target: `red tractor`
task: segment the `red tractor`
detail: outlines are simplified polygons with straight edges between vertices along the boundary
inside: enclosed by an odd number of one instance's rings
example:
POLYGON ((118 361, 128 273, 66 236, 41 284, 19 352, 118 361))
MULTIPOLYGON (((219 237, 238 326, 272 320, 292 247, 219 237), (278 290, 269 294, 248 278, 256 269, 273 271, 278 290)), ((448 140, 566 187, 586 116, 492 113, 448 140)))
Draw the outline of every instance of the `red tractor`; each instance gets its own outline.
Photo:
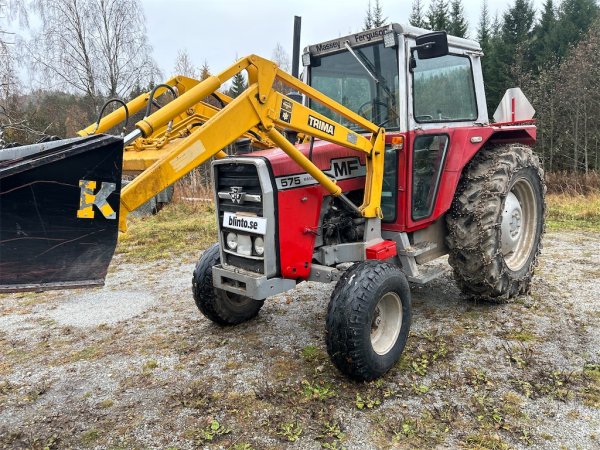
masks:
MULTIPOLYGON (((285 292, 305 281, 336 282, 327 311, 327 349, 334 364, 352 379, 369 380, 382 376, 399 359, 408 338, 411 319, 410 283, 424 284, 443 273, 422 264, 447 254, 460 290, 472 297, 503 301, 527 292, 541 246, 545 214, 543 173, 538 159, 531 150, 537 133, 531 119, 533 112, 519 90, 510 90, 498 110, 493 125, 488 118, 481 66, 482 51, 477 42, 395 24, 309 46, 301 57, 305 68, 302 83, 254 56, 243 59, 232 68, 193 87, 154 114, 139 122, 135 131, 125 138, 125 145, 142 147, 154 139, 166 139, 169 153, 120 192, 119 180, 105 189, 102 200, 109 204, 121 201, 120 215, 123 226, 125 214, 215 154, 213 177, 219 241, 202 254, 193 274, 193 295, 198 308, 209 319, 221 325, 235 325, 255 317, 268 297, 285 292), (238 71, 247 70, 250 83, 247 93, 233 100, 225 98, 222 110, 198 119, 199 101, 238 71), (251 145, 270 148, 226 157, 220 150, 243 135, 251 145), (304 95, 282 95, 271 88, 276 78, 304 95), (196 119, 199 125, 173 136, 172 129, 196 119)), ((81 191, 81 207, 94 211, 96 184, 81 191)), ((96 211, 95 219, 112 226, 120 219, 104 217, 96 211)), ((109 181, 88 174, 86 180, 109 181)), ((102 121, 93 131, 106 129, 102 121)), ((104 119, 114 125, 113 115, 104 119)))
MULTIPOLYGON (((326 343, 329 354, 337 368, 354 378, 368 380, 381 376, 398 360, 408 337, 411 318, 410 283, 425 284, 444 271, 424 268, 422 264, 447 254, 460 290, 471 296, 500 301, 528 292, 544 228, 544 182, 540 162, 529 147, 535 143, 535 126, 517 123, 515 102, 506 123, 489 124, 481 67, 482 51, 476 42, 449 36, 426 34, 414 28, 395 25, 348 36, 308 47, 303 56, 304 82, 385 129, 385 159, 381 201, 382 219, 358 219, 351 207, 332 196, 280 150, 267 150, 214 162, 214 180, 220 241, 203 254, 194 271, 193 286, 195 302, 204 315, 219 324, 236 324, 256 316, 267 296, 286 291, 302 281, 337 282, 328 307, 326 343), (256 230, 234 219, 248 213, 267 223, 256 238, 256 230)), ((359 204, 365 188, 366 160, 339 146, 321 140, 298 146, 320 169, 336 180, 348 199, 359 204)), ((315 102, 313 108, 334 121, 341 118, 315 102)))

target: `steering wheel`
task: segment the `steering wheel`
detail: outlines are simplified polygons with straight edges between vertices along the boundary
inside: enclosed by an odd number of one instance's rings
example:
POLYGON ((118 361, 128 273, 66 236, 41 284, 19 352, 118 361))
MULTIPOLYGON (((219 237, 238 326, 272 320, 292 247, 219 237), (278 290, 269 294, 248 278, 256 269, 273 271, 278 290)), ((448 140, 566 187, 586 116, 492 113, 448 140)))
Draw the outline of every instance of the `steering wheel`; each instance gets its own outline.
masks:
POLYGON ((364 103, 358 108, 357 113, 366 119, 378 124, 379 128, 386 124, 394 120, 398 119, 398 114, 394 109, 390 109, 388 104, 382 101, 377 98, 371 100, 364 103), (375 108, 376 105, 382 106, 387 114, 387 118, 381 122, 378 121, 382 118, 378 115, 370 119, 367 115, 366 111, 362 111, 371 104, 371 109, 375 108))
POLYGON ((382 119, 378 115, 370 119, 367 116, 366 107, 370 105, 372 111, 378 105, 383 107, 387 112, 388 108, 388 104, 376 98, 373 99, 368 101, 364 103, 358 108, 357 113, 366 119, 374 122, 378 122, 380 121, 375 119, 382 119))

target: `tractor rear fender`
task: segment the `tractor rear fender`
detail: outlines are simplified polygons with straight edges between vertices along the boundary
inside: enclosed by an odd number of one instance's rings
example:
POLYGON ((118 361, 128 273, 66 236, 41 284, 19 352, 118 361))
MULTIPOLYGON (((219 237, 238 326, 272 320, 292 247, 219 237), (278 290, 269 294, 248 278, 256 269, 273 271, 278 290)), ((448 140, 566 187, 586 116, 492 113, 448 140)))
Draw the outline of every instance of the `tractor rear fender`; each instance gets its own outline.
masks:
MULTIPOLYGON (((440 130, 439 134, 446 134, 450 136, 450 148, 447 153, 439 183, 439 186, 432 213, 426 220, 413 221, 409 212, 405 226, 398 224, 398 230, 407 231, 415 231, 429 226, 449 210, 463 170, 479 151, 490 146, 511 143, 519 143, 532 146, 535 142, 536 129, 534 125, 505 125, 501 126, 475 126, 448 128, 440 130)), ((438 130, 425 130, 408 133, 411 147, 414 139, 421 133, 431 133, 438 134, 438 130)), ((407 193, 410 200, 412 193, 412 187, 410 181, 407 186, 407 193)), ((395 226, 386 226, 386 229, 396 229, 395 226)), ((408 167, 412 167, 413 163, 409 162, 408 167)))
POLYGON ((535 144, 536 140, 536 127, 533 125, 525 125, 523 126, 491 126, 482 128, 480 127, 468 128, 469 131, 459 138, 456 135, 460 135, 460 128, 455 130, 455 135, 458 141, 455 145, 462 147, 462 151, 456 151, 456 158, 450 157, 445 171, 450 171, 455 173, 451 178, 453 183, 441 184, 450 195, 444 195, 445 203, 443 206, 443 213, 449 209, 461 175, 464 169, 478 152, 487 147, 504 144, 519 143, 531 146, 535 144))

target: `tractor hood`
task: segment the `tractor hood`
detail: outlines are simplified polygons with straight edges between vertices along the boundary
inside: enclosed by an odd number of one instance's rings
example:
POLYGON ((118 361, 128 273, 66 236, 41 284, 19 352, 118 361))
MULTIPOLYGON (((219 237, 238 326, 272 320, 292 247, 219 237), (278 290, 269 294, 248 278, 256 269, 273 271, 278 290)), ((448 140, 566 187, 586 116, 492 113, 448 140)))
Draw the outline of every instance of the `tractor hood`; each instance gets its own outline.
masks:
MULTIPOLYGON (((311 158, 310 143, 297 145, 296 148, 306 156, 310 158, 315 165, 331 177, 337 180, 364 175, 365 159, 366 155, 325 141, 315 140, 312 151, 312 156, 311 158)), ((296 163, 284 152, 278 148, 266 150, 251 153, 247 156, 264 158, 268 160, 271 166, 273 174, 276 180, 286 176, 301 174, 305 174, 301 167, 296 163)), ((310 184, 318 184, 315 180, 310 177, 312 181, 310 184)))

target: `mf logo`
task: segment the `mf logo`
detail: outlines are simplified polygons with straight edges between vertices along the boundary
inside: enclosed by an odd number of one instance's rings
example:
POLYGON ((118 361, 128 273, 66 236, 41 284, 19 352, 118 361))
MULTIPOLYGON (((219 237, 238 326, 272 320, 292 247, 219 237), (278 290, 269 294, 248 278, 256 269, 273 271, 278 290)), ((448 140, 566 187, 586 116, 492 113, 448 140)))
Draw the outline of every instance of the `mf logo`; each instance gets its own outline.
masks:
POLYGON ((116 219, 116 214, 107 201, 108 196, 117 189, 115 183, 102 182, 100 189, 97 193, 95 193, 97 182, 89 180, 80 180, 79 185, 81 190, 80 195, 80 207, 77 213, 77 218, 90 219, 95 217, 94 204, 106 219, 116 219))
POLYGON ((358 159, 352 158, 346 158, 348 159, 336 160, 332 161, 333 176, 337 179, 341 177, 350 177, 359 171, 360 167, 360 163, 358 159))
POLYGON ((243 203, 245 197, 245 193, 242 191, 242 187, 231 187, 231 190, 229 194, 232 201, 234 203, 240 204, 243 203))

